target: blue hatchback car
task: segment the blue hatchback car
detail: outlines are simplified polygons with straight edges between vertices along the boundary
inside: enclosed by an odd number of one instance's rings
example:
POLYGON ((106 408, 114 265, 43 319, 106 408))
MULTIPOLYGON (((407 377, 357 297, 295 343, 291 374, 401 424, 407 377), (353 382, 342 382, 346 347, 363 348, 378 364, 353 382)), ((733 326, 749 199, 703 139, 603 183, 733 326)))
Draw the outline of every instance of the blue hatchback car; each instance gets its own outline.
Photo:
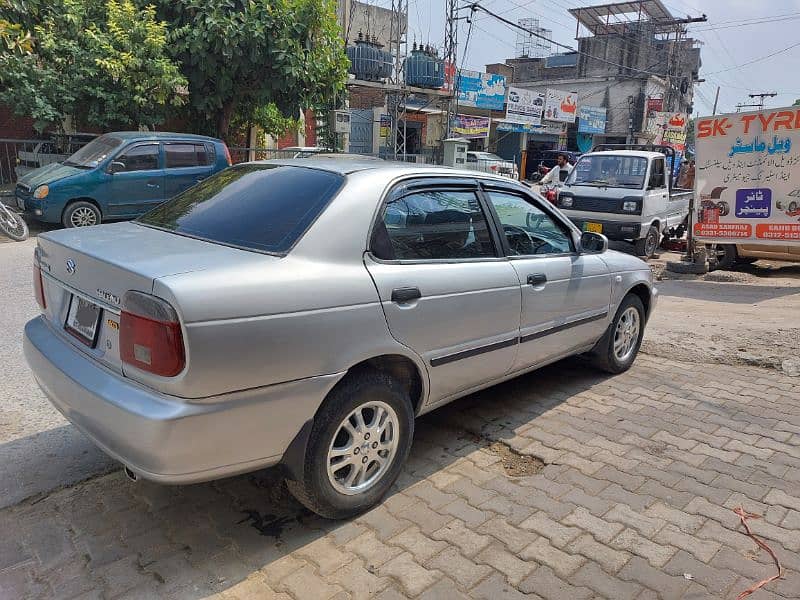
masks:
POLYGON ((115 132, 96 138, 61 163, 50 164, 28 173, 18 181, 15 191, 18 206, 35 219, 51 223, 61 223, 66 227, 95 225, 107 220, 135 218, 231 164, 230 153, 225 143, 217 139, 196 135, 160 132, 115 132))

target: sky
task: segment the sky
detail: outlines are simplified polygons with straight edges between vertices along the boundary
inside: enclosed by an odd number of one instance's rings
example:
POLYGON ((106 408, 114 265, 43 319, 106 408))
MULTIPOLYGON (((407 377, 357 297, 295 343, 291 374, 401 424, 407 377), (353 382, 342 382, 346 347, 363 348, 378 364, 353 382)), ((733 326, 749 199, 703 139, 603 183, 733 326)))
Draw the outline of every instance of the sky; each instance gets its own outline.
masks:
MULTIPOLYGON (((753 0, 662 0, 675 17, 708 15, 708 22, 689 25, 689 35, 700 41, 702 65, 699 77, 707 80, 695 86, 695 114, 711 115, 716 88, 720 86, 718 113, 735 111, 737 103, 752 103, 748 93, 765 92, 779 92, 778 97, 766 99, 766 107, 790 106, 800 95, 800 0, 775 0, 768 2, 753 0), (756 60, 785 49, 793 44, 798 46, 763 60, 756 60), (743 25, 744 20, 763 19, 763 24, 743 25)), ((514 22, 522 18, 539 18, 541 27, 551 29, 553 40, 576 48, 575 23, 567 8, 605 3, 585 0, 478 0, 487 8, 514 22)), ((478 13, 464 56, 468 24, 460 20, 458 62, 466 69, 484 70, 486 64, 498 62, 515 55, 516 32, 486 14, 478 13)), ((445 0, 409 0, 409 45, 414 41, 429 43, 441 48, 444 40, 445 0)), ((364 0, 387 7, 391 6, 391 0, 364 0)), ((459 5, 466 5, 471 0, 459 0, 459 5)))

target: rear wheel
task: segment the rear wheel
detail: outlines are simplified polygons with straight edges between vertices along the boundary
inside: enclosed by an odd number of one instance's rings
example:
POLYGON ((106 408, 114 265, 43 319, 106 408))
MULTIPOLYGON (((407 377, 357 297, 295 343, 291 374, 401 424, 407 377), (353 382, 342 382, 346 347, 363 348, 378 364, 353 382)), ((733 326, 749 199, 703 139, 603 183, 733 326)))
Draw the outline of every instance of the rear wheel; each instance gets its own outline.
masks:
POLYGON ((711 246, 715 259, 715 269, 727 270, 733 268, 737 260, 736 246, 732 244, 719 244, 711 246))
POLYGON ((287 486, 294 496, 309 509, 325 518, 342 519, 361 513, 380 501, 399 474, 411 447, 414 425, 414 415, 408 392, 386 373, 369 370, 353 375, 335 387, 326 400, 315 418, 307 445, 302 476, 296 480, 287 480, 287 486))
POLYGON ((595 347, 592 353, 594 364, 599 368, 610 373, 616 374, 621 373, 629 369, 638 354, 644 332, 646 316, 644 306, 640 298, 631 292, 622 301, 607 331, 595 347))
POLYGON ((647 258, 651 258, 655 253, 658 247, 659 243, 660 234, 658 230, 655 226, 651 226, 644 238, 638 239, 634 242, 634 248, 636 255, 647 258))
POLYGON ((93 203, 86 201, 77 201, 68 205, 63 214, 62 219, 63 226, 67 228, 80 227, 96 225, 101 224, 101 214, 99 209, 93 203))

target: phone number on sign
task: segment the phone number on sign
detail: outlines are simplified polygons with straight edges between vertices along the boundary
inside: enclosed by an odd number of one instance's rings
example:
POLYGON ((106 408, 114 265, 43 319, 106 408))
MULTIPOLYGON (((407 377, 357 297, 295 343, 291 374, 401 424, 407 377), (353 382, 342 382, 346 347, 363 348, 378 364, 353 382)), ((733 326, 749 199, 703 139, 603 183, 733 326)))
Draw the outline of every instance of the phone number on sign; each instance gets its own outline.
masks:
POLYGON ((758 224, 756 227, 756 237, 763 239, 786 240, 800 240, 800 224, 758 224))
POLYGON ((695 235, 709 237, 742 238, 747 238, 751 236, 753 227, 749 224, 704 223, 696 223, 694 229, 695 235))

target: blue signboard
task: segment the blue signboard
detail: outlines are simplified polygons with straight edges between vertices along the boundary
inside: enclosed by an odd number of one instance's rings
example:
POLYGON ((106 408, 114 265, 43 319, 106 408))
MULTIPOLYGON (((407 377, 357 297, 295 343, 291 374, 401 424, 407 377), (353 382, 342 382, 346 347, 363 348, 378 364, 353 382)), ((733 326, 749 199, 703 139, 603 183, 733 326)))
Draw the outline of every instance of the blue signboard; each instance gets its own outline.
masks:
POLYGON ((578 132, 592 134, 601 134, 605 133, 606 123, 606 109, 601 107, 584 106, 580 106, 578 110, 578 116, 579 120, 578 127, 578 132))
POLYGON ((458 105, 463 106, 494 110, 503 110, 505 102, 506 90, 506 80, 505 76, 472 71, 460 70, 458 80, 458 105))

